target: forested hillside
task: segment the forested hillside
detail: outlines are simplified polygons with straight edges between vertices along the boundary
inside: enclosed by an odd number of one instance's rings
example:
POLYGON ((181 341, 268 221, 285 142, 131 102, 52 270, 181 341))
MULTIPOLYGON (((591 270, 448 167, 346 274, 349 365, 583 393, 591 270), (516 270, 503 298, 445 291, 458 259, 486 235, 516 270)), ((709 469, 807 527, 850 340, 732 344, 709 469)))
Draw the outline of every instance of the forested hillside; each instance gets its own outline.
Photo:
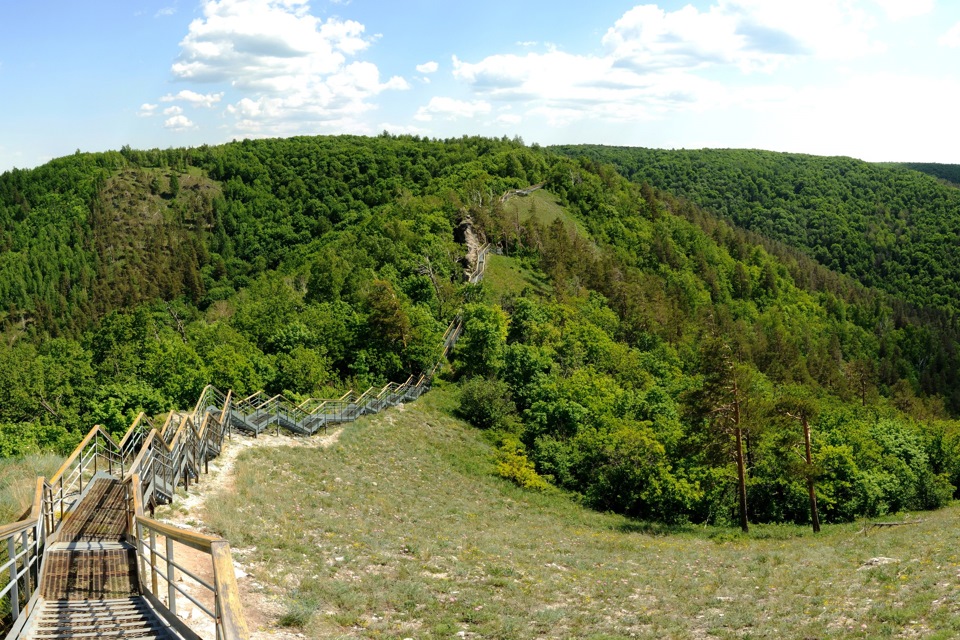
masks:
MULTIPOLYGON (((34 170, 0 175, 0 219, 4 229, 0 297, 5 333, 0 353, 0 454, 67 446, 96 421, 119 433, 140 409, 155 413, 191 404, 206 382, 244 394, 261 388, 303 398, 416 374, 436 359, 440 334, 460 308, 466 324, 446 377, 460 387, 460 412, 497 443, 499 474, 537 491, 560 486, 597 508, 671 522, 808 521, 811 483, 824 521, 943 505, 960 485, 956 336, 951 322, 826 268, 786 245, 734 227, 680 196, 669 172, 645 185, 632 184, 609 165, 567 158, 518 141, 465 138, 444 141, 385 136, 245 141, 216 147, 71 155, 34 170), (465 231, 469 227, 499 247, 483 285, 464 283, 465 231), (543 183, 542 191, 506 199, 507 190, 543 183), (811 433, 811 461, 802 458, 804 427, 811 433)), ((902 169, 903 174, 941 194, 942 184, 902 169)), ((831 208, 844 209, 843 201, 824 197, 831 208)))
POLYGON ((924 173, 931 175, 948 182, 955 186, 960 186, 960 165, 953 164, 931 163, 902 163, 902 166, 924 173))
POLYGON ((960 190, 937 180, 956 178, 954 165, 894 165, 869 163, 845 157, 823 157, 750 150, 665 150, 592 146, 556 147, 557 151, 615 165, 620 172, 638 184, 646 183, 687 199, 741 227, 798 248, 832 270, 851 275, 864 284, 885 290, 919 307, 933 307, 955 313, 960 310, 960 254, 949 249, 960 244, 960 190))

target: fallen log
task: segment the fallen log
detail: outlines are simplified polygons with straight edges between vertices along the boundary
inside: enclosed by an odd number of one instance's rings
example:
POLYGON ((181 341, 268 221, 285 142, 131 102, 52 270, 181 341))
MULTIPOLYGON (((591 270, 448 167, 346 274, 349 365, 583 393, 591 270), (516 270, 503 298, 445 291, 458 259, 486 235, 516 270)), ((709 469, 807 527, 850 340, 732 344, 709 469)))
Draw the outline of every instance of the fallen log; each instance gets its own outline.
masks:
POLYGON ((925 521, 925 519, 916 519, 912 520, 907 520, 896 522, 880 522, 866 523, 863 528, 856 533, 866 535, 868 529, 876 527, 894 527, 898 526, 919 524, 925 521))
POLYGON ((874 527, 890 527, 916 524, 924 522, 924 519, 916 519, 914 520, 908 520, 897 522, 880 522, 870 523, 869 526, 874 527))

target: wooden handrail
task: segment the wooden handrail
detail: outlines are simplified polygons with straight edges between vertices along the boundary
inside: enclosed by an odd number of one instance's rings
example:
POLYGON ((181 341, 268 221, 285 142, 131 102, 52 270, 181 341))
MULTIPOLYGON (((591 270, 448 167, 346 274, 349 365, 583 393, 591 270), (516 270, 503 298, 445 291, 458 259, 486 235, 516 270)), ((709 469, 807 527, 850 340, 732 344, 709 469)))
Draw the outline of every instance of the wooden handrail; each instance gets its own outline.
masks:
POLYGON ((163 442, 158 433, 154 428, 147 436, 138 453, 134 460, 131 464, 127 473, 124 478, 124 481, 136 474, 143 460, 149 453, 149 449, 154 440, 158 440, 162 443, 163 442))
POLYGON ((119 445, 101 425, 95 425, 67 459, 50 479, 49 483, 52 485, 59 481, 63 474, 82 452, 94 437, 98 434, 102 435, 119 450, 119 445))
MULTIPOLYGON (((161 437, 166 437, 166 435, 171 428, 171 426, 176 418, 179 417, 177 413, 172 410, 168 415, 163 424, 159 430, 161 437)), ((182 424, 184 418, 181 418, 180 423, 182 424)))
POLYGON ((211 543, 211 552, 214 568, 214 579, 218 602, 222 635, 227 640, 246 640, 250 635, 242 612, 239 592, 231 556, 229 543, 223 539, 211 543))
MULTIPOLYGON (((141 516, 144 512, 142 486, 140 481, 140 477, 138 473, 131 473, 129 481, 134 505, 134 516, 141 516)), ((124 482, 128 482, 128 480, 124 480, 124 482)))
POLYGON ((211 544, 218 541, 222 541, 222 538, 202 534, 168 524, 142 514, 137 514, 137 522, 143 526, 154 531, 159 534, 172 539, 180 543, 200 551, 209 553, 211 550, 211 544))
MULTIPOLYGON (((131 534, 137 539, 137 527, 143 527, 166 538, 210 555, 213 567, 214 581, 213 587, 217 605, 215 624, 220 627, 218 636, 226 640, 249 640, 249 630, 243 617, 238 585, 236 579, 229 543, 224 539, 195 532, 162 522, 145 515, 140 479, 138 473, 131 473, 125 483, 130 481, 135 522, 131 534)), ((139 555, 142 541, 137 541, 139 555)), ((172 562, 172 558, 168 558, 167 563, 172 562)))
POLYGON ((193 415, 195 416, 201 412, 203 403, 206 398, 208 393, 213 392, 220 393, 217 389, 211 385, 206 385, 202 391, 194 408, 193 415))
POLYGON ((154 428, 151 420, 144 412, 140 412, 125 434, 118 444, 119 448, 122 449, 135 432, 140 423, 144 421, 147 423, 150 428, 154 428))

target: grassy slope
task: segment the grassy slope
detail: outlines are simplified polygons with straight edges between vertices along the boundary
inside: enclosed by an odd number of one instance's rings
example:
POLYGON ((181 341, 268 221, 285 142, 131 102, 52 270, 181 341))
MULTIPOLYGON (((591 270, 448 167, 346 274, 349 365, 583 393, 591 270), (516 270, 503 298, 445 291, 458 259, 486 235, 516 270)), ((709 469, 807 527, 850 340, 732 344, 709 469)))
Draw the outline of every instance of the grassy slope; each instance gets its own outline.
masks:
POLYGON ((960 563, 957 507, 926 514, 922 524, 857 532, 861 525, 827 526, 820 537, 796 527, 755 527, 747 539, 727 529, 655 529, 620 517, 584 510, 565 496, 530 494, 492 476, 492 451, 476 430, 450 417, 455 391, 436 389, 416 403, 349 425, 332 449, 258 449, 238 460, 236 489, 210 511, 211 524, 244 552, 256 580, 288 598, 287 622, 303 624, 308 637, 448 638, 460 631, 482 638, 729 638, 876 637, 917 633, 926 637, 956 637, 960 631, 960 587, 955 583, 960 563), (858 571, 865 562, 880 555, 900 561, 858 571))
POLYGON ((32 504, 35 493, 37 477, 41 475, 48 478, 54 474, 63 462, 63 457, 51 454, 33 454, 17 459, 11 458, 0 459, 0 525, 12 522, 19 518, 32 504))
POLYGON ((552 289, 540 273, 527 267, 519 261, 509 257, 493 254, 488 257, 484 278, 484 282, 492 297, 494 302, 498 301, 502 296, 519 295, 529 289, 540 295, 545 295, 552 289))
POLYGON ((586 230, 580 221, 570 215, 559 202, 557 196, 547 191, 538 190, 528 196, 510 198, 504 205, 505 212, 515 216, 518 212, 522 223, 534 217, 543 227, 547 227, 559 217, 567 224, 574 224, 582 235, 587 236, 586 230))
MULTIPOLYGON (((535 294, 547 297, 551 294, 552 286, 541 272, 534 268, 529 260, 517 260, 507 256, 493 254, 489 256, 484 277, 484 283, 491 301, 497 302, 505 297, 520 295, 527 290, 532 290, 535 294)), ((558 218, 562 219, 566 225, 574 225, 581 235, 589 237, 581 222, 569 214, 559 203, 556 196, 540 189, 527 197, 514 197, 508 200, 504 206, 509 217, 517 216, 522 225, 534 217, 542 227, 547 227, 558 218)))

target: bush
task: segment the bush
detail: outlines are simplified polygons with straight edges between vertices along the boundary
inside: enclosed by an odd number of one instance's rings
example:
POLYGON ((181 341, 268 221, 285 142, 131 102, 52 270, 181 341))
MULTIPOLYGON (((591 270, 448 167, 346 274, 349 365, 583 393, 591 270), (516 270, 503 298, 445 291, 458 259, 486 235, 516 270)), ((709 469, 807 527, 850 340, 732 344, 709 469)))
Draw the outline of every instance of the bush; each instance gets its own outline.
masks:
POLYGON ((533 464, 526 456, 522 444, 514 438, 507 438, 496 451, 497 464, 496 471, 497 475, 513 482, 523 488, 538 491, 546 491, 551 486, 536 471, 533 464))
POLYGON ((945 506, 949 503, 953 496, 955 489, 954 485, 950 481, 949 474, 945 473, 940 474, 936 474, 926 469, 921 476, 921 480, 918 493, 919 503, 919 507, 923 509, 937 509, 945 506))
POLYGON ((52 451, 61 452, 69 449, 70 438, 65 428, 59 425, 50 425, 37 422, 26 422, 22 423, 8 423, 0 424, 0 458, 6 459, 15 458, 20 458, 26 455, 52 451))
POLYGON ((461 384, 460 405, 458 411, 460 416, 481 429, 491 429, 512 430, 517 425, 516 408, 508 387, 503 381, 480 378, 473 378, 461 384))
POLYGON ((304 597, 295 590, 292 599, 288 600, 286 611, 282 614, 278 620, 278 624, 282 627, 286 627, 303 628, 307 626, 315 614, 319 606, 318 602, 313 597, 304 597))

